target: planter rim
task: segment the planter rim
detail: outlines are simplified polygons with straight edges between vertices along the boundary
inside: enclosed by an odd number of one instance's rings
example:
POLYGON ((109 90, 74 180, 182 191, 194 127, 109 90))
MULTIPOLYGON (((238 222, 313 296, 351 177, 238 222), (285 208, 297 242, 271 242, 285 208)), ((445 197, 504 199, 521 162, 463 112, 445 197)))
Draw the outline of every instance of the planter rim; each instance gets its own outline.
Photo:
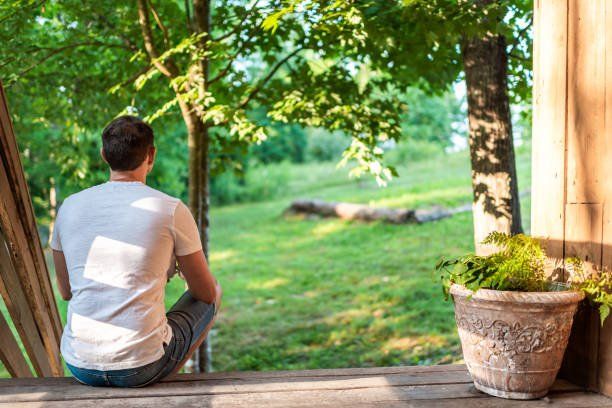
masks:
POLYGON ((488 289, 480 289, 474 292, 459 284, 453 284, 450 289, 450 293, 455 296, 465 297, 472 296, 472 299, 478 300, 527 303, 571 304, 580 302, 585 297, 584 292, 572 290, 560 291, 538 292, 503 291, 488 289))

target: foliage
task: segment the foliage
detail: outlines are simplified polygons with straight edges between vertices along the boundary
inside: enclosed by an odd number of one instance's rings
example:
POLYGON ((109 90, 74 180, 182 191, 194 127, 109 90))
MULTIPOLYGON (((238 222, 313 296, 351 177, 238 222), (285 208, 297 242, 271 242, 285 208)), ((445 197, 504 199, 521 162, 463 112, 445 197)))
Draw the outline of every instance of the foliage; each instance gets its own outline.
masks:
POLYGON ((232 167, 233 152, 263 141, 270 136, 274 121, 340 130, 351 136, 355 142, 345 152, 345 160, 356 160, 362 172, 370 172, 383 184, 394 172, 382 164, 382 152, 377 144, 400 136, 398 116, 402 108, 395 96, 384 92, 391 86, 389 77, 364 78, 365 69, 356 71, 354 66, 365 66, 367 49, 358 46, 364 38, 362 18, 352 6, 343 2, 334 2, 306 13, 285 15, 281 25, 273 23, 277 10, 283 8, 284 1, 226 1, 212 3, 210 32, 201 31, 192 2, 173 1, 163 2, 138 1, 147 18, 143 19, 134 3, 116 2, 47 1, 43 4, 23 0, 13 4, 0 18, 7 21, 0 30, 0 74, 8 87, 11 99, 21 99, 15 109, 22 119, 19 123, 27 134, 35 118, 43 117, 63 135, 68 127, 65 122, 68 117, 83 131, 95 133, 112 117, 122 112, 138 113, 152 121, 162 120, 177 125, 188 111, 212 129, 211 157, 221 161, 211 167, 232 167), (252 115, 253 110, 263 110, 266 115, 252 115))
MULTIPOLYGON (((449 298, 449 291, 452 284, 459 284, 474 292, 480 289, 489 289, 507 291, 542 292, 556 290, 556 286, 551 284, 544 274, 546 256, 537 239, 521 234, 511 236, 507 234, 498 232, 491 232, 482 243, 494 245, 500 250, 486 256, 479 256, 471 254, 452 259, 442 259, 436 266, 436 271, 440 274, 445 298, 449 298)), ((594 274, 586 274, 580 260, 576 258, 570 258, 565 261, 568 269, 572 271, 572 278, 569 283, 570 288, 583 291, 588 299, 598 307, 602 325, 612 306, 612 275, 608 273, 594 274)))
POLYGON ((400 143, 390 148, 387 148, 386 158, 391 165, 398 166, 404 163, 414 162, 441 157, 445 155, 443 148, 439 144, 435 143, 418 140, 409 140, 405 143, 400 143))
POLYGON ((214 204, 222 205, 232 203, 264 201, 273 199, 286 189, 289 180, 288 171, 289 164, 286 161, 281 163, 264 166, 260 165, 252 167, 245 173, 227 172, 220 174, 212 179, 211 188, 211 199, 214 204))
POLYGON ((570 277, 569 281, 570 285, 573 289, 583 291, 591 303, 598 307, 600 319, 602 325, 609 315, 612 308, 612 274, 608 271, 601 271, 600 273, 592 272, 590 273, 586 271, 581 260, 577 258, 571 258, 566 260, 566 267, 570 272, 570 277))
POLYGON ((483 288, 496 290, 527 291, 531 292, 544 291, 547 285, 544 275, 544 267, 545 255, 537 240, 522 234, 511 236, 507 234, 493 231, 482 243, 497 246, 500 250, 488 256, 479 256, 471 254, 448 260, 443 259, 436 266, 436 270, 440 273, 445 297, 448 297, 450 288, 453 283, 460 284, 473 291, 483 288))
MULTIPOLYGON (((303 163, 306 159, 306 153, 309 142, 307 132, 308 131, 297 125, 277 125, 269 127, 269 132, 270 137, 260 144, 250 145, 248 158, 258 163, 265 164, 287 161, 294 163, 303 163)), ((337 158, 341 155, 341 151, 334 157, 337 158)))
POLYGON ((453 137, 467 137, 464 123, 467 114, 460 104, 464 101, 459 100, 453 91, 448 91, 439 95, 431 95, 417 87, 409 87, 401 98, 408 108, 401 118, 402 133, 405 139, 402 144, 409 144, 414 141, 421 141, 437 145, 443 149, 453 147, 453 137))
POLYGON ((335 132, 331 133, 319 128, 308 129, 308 139, 306 151, 306 156, 308 161, 322 162, 329 161, 333 161, 337 159, 347 147, 350 143, 350 138, 341 132, 335 132))

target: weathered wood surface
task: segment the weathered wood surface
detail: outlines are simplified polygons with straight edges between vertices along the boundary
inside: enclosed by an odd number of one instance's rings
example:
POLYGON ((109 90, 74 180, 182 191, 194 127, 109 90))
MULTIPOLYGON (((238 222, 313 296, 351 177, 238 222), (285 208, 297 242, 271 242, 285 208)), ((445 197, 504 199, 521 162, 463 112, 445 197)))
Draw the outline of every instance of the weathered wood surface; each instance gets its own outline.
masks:
POLYGON ((312 214, 327 217, 336 217, 348 220, 375 221, 382 221, 396 224, 413 223, 420 223, 438 220, 444 218, 451 216, 453 212, 441 207, 434 207, 430 209, 412 209, 373 207, 361 204, 337 202, 327 202, 320 200, 295 200, 285 212, 292 213, 312 214))
POLYGON ((61 323, 42 249, 39 239, 29 192, 22 166, 4 92, 0 82, 0 228, 6 242, 5 249, 0 267, 0 291, 12 319, 38 374, 47 376, 62 375, 63 371, 59 356, 59 341, 61 333, 61 323))
POLYGON ((31 371, 25 359, 9 326, 2 313, 0 313, 0 359, 11 376, 16 377, 31 377, 32 375, 31 371))
POLYGON ((475 407, 549 407, 552 401, 554 407, 612 407, 612 400, 597 394, 583 392, 579 387, 563 381, 557 382, 547 399, 529 402, 504 400, 488 396, 475 390, 464 365, 317 370, 296 371, 189 374, 179 375, 154 386, 140 389, 97 388, 80 385, 72 378, 19 379, 0 380, 0 407, 110 407, 119 406, 142 407, 367 407, 408 407, 412 406, 453 407, 460 405, 466 408, 475 407))
MULTIPOLYGON (((535 5, 534 46, 534 101, 532 187, 532 235, 541 239, 551 257, 548 272, 561 280, 568 278, 568 272, 563 270, 562 257, 577 256, 584 260, 588 269, 612 274, 612 233, 610 229, 612 184, 612 53, 608 51, 612 44, 612 0, 536 0, 535 5)), ((576 316, 561 374, 565 378, 612 396, 612 331, 609 321, 601 330, 596 311, 584 306, 576 316)))
POLYGON ((549 259, 547 263, 547 274, 563 279, 563 249, 565 214, 565 141, 567 94, 566 84, 567 80, 567 0, 545 0, 534 2, 533 103, 532 177, 531 198, 531 234, 539 239, 545 248, 549 259))

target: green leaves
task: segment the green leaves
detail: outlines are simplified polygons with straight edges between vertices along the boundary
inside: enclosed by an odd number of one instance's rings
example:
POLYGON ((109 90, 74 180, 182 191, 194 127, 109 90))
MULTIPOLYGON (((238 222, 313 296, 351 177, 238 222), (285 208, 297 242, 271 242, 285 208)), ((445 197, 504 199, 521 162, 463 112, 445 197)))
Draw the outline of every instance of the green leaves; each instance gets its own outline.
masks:
POLYGON ((599 271, 599 273, 595 271, 586 271, 582 261, 577 258, 570 258, 565 260, 566 268, 570 274, 569 282, 571 287, 576 290, 582 290, 590 303, 598 307, 600 317, 600 321, 602 325, 609 315, 612 308, 612 273, 608 270, 599 271))
MULTIPOLYGON (((475 292, 479 289, 487 289, 530 292, 551 291, 556 290, 544 274, 546 255, 537 240, 524 234, 510 235, 498 232, 491 232, 482 243, 498 246, 499 251, 487 256, 479 256, 471 254, 452 259, 442 259, 435 265, 435 271, 441 281, 445 298, 448 299, 450 286, 455 283, 462 285, 475 292)), ((583 267, 582 261, 576 258, 567 258, 565 262, 566 268, 570 273, 569 288, 584 292, 588 300, 598 307, 602 324, 609 315, 612 308, 612 274, 606 271, 599 273, 586 273, 583 267)))
POLYGON ((546 290, 547 283, 544 274, 544 266, 545 256, 537 240, 522 234, 511 236, 503 233, 493 232, 482 243, 497 245, 499 251, 488 256, 469 255, 449 260, 443 260, 436 265, 436 270, 439 274, 446 294, 453 283, 461 284, 474 291, 482 288, 499 290, 538 291, 546 290))

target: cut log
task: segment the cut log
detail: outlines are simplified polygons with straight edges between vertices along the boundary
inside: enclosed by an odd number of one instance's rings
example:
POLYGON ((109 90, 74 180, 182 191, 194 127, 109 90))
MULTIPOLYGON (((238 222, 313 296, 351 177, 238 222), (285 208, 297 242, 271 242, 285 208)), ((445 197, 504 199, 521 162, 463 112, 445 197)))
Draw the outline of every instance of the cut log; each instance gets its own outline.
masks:
POLYGON ((434 207, 427 209, 411 209, 375 207, 371 207, 367 205, 350 203, 336 202, 327 202, 320 200, 295 200, 286 211, 286 213, 295 214, 311 214, 326 217, 336 217, 348 220, 377 221, 381 221, 395 224, 416 223, 422 223, 437 220, 451 216, 453 212, 442 207, 434 207))

